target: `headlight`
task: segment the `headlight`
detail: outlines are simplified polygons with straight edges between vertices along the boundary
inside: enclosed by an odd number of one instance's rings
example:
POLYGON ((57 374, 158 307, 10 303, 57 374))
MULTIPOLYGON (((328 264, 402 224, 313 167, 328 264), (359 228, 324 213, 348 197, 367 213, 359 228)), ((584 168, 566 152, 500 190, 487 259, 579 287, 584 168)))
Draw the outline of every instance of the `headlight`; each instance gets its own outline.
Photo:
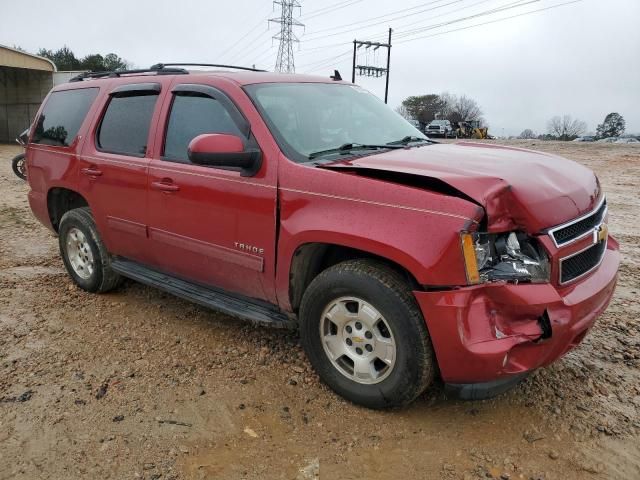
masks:
POLYGON ((545 252, 535 239, 520 232, 513 232, 501 234, 475 233, 462 232, 461 237, 461 244, 464 257, 468 283, 475 284, 493 281, 529 282, 536 283, 548 282, 550 277, 550 270, 548 258, 545 252))

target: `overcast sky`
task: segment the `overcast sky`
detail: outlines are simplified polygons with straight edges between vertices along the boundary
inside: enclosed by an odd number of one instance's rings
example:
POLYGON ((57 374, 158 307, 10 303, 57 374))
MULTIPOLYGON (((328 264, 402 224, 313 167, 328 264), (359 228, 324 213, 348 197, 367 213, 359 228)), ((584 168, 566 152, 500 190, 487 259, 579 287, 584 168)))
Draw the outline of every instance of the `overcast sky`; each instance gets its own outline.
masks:
MULTIPOLYGON (((295 28, 301 43, 294 51, 297 72, 328 74, 337 67, 345 78, 350 78, 352 40, 384 40, 388 27, 394 28, 389 103, 395 107, 408 95, 446 92, 469 95, 479 102, 494 135, 516 134, 528 127, 544 133, 548 118, 566 113, 587 122, 590 131, 612 110, 621 113, 627 121, 627 132, 640 132, 640 0, 583 0, 573 4, 499 21, 492 21, 561 4, 569 0, 406 0, 398 3, 385 0, 300 0, 303 28, 295 28), (461 21, 456 20, 515 4, 522 6, 461 21), (485 22, 494 23, 455 31, 485 22)), ((269 0, 184 0, 180 2, 152 0, 111 0, 107 2, 89 2, 85 0, 32 0, 27 3, 10 0, 0 0, 0 44, 17 45, 33 53, 41 47, 56 49, 67 44, 79 57, 91 53, 116 53, 140 68, 158 62, 184 61, 250 64, 269 69, 274 67, 278 43, 270 37, 278 32, 278 24, 268 25, 267 19, 279 15, 269 0)), ((383 97, 384 80, 359 77, 355 81, 383 97)), ((383 51, 376 60, 381 67, 385 61, 383 51)))

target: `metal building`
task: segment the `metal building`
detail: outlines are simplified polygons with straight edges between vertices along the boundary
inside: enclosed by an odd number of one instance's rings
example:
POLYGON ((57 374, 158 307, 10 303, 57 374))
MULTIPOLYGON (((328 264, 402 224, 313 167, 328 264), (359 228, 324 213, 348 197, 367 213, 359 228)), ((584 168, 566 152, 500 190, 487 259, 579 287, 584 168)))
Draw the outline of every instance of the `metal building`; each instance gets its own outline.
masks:
POLYGON ((41 103, 53 85, 53 75, 56 70, 54 63, 47 59, 8 47, 0 45, 0 142, 12 142, 18 134, 28 127, 35 115, 41 103))

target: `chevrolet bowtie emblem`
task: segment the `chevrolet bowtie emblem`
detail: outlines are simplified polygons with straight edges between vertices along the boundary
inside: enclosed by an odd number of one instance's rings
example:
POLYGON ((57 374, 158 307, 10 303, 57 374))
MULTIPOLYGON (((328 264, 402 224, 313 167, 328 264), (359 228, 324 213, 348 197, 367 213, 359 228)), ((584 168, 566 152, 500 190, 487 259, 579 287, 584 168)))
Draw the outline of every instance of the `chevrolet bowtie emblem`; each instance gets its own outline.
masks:
POLYGON ((593 243, 596 244, 601 242, 607 239, 608 235, 608 227, 606 223, 602 223, 602 224, 595 228, 593 232, 593 243))

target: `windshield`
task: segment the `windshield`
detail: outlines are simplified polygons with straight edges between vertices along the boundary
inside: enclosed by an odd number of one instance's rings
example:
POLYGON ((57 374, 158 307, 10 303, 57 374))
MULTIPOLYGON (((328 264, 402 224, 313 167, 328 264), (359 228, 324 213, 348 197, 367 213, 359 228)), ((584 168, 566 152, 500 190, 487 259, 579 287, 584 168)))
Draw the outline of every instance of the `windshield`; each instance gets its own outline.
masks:
MULTIPOLYGON (((284 153, 291 159, 298 162, 308 161, 315 153, 338 148, 348 144, 383 146, 391 142, 398 142, 409 137, 414 141, 425 141, 429 139, 385 104, 377 97, 358 86, 345 84, 305 83, 271 83, 249 85, 244 88, 257 106, 284 153)), ((337 151, 335 155, 343 154, 347 151, 337 151)))
POLYGON ((449 124, 449 121, 447 120, 434 120, 429 124, 432 125, 445 125, 449 124))

